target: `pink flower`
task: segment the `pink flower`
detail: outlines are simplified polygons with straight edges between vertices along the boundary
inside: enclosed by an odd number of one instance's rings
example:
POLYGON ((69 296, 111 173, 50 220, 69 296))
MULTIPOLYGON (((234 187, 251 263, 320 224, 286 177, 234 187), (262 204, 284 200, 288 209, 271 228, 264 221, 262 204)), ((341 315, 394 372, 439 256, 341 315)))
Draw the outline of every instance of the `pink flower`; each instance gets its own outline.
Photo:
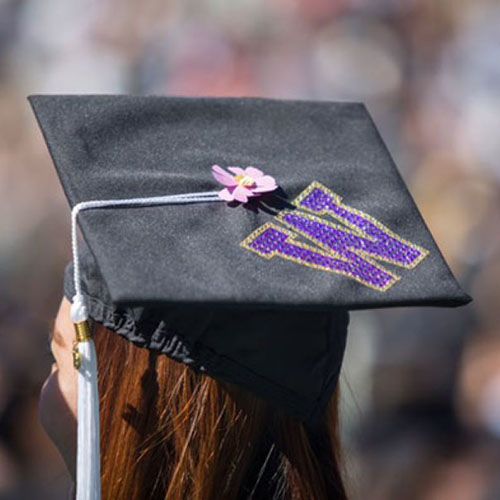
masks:
POLYGON ((278 187, 273 177, 269 175, 265 175, 262 171, 254 167, 250 166, 243 169, 239 167, 227 167, 231 174, 218 165, 212 165, 212 174, 218 182, 225 186, 218 194, 221 199, 225 201, 238 201, 243 203, 247 202, 249 198, 258 196, 264 193, 272 191, 278 187))

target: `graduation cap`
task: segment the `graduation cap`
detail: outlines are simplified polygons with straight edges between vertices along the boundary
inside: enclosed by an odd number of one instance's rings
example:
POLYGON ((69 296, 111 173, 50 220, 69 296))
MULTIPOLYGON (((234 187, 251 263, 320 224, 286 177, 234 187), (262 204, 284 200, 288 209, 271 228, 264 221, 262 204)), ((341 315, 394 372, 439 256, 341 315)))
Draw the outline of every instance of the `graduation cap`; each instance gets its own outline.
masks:
MULTIPOLYGON (((80 341, 75 357, 84 385, 88 400, 87 409, 98 397, 89 388, 95 376, 95 359, 87 321, 89 316, 139 345, 167 355, 213 377, 240 385, 265 399, 285 413, 312 425, 320 420, 336 384, 344 351, 349 309, 420 305, 459 306, 471 301, 457 283, 426 226, 363 103, 244 98, 203 98, 140 96, 29 96, 73 213, 73 265, 66 270, 65 294, 73 300, 72 314, 80 341), (78 245, 76 236, 77 221, 85 241, 78 245)), ((79 474, 76 482, 79 490, 95 480, 79 474)), ((99 425, 79 413, 79 428, 99 425)), ((79 449, 90 447, 85 434, 79 437, 79 449)))

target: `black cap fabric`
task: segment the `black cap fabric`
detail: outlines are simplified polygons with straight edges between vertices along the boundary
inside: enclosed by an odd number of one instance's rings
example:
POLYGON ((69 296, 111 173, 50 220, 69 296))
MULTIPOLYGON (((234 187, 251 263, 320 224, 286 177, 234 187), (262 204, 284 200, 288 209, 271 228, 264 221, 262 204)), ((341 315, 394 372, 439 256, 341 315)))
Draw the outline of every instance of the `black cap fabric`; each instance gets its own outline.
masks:
POLYGON ((148 330, 146 347, 170 354, 163 344, 179 334, 188 360, 200 355, 193 363, 209 373, 246 386, 303 419, 322 412, 342 359, 347 317, 345 310, 403 305, 459 306, 471 301, 454 279, 415 205, 363 103, 292 101, 256 98, 211 98, 112 96, 33 96, 29 97, 71 206, 83 201, 145 197, 212 191, 222 188, 212 176, 211 166, 255 166, 275 179, 280 188, 243 204, 222 202, 93 210, 79 214, 79 223, 89 248, 84 286, 94 305, 94 316, 126 315, 129 326, 121 331, 134 341, 138 324, 163 325, 159 330, 148 330), (188 311, 177 327, 169 315, 173 311, 188 311), (266 383, 282 388, 283 402, 266 383), (204 347, 220 361, 211 363, 204 347), (191 310, 200 314, 194 323, 191 310), (167 334, 169 320, 175 327, 167 334))
MULTIPOLYGON (((218 186, 210 171, 212 164, 247 166, 252 165, 273 176, 291 203, 315 182, 339 196, 345 205, 365 214, 411 244, 422 248, 426 255, 413 269, 380 262, 379 266, 395 275, 392 286, 383 292, 342 274, 319 269, 276 256, 268 259, 239 245, 267 222, 297 234, 296 238, 315 249, 319 259, 328 252, 319 250, 317 241, 305 238, 273 214, 278 210, 240 206, 230 207, 225 203, 197 204, 93 211, 80 214, 80 225, 102 273, 114 302, 136 304, 160 302, 252 306, 285 306, 362 308, 398 305, 461 305, 469 300, 457 284, 424 223, 363 104, 240 98, 184 98, 117 96, 35 96, 30 98, 71 205, 85 200, 141 197, 217 190, 218 186)), ((343 226, 348 221, 310 211, 306 214, 343 226)))

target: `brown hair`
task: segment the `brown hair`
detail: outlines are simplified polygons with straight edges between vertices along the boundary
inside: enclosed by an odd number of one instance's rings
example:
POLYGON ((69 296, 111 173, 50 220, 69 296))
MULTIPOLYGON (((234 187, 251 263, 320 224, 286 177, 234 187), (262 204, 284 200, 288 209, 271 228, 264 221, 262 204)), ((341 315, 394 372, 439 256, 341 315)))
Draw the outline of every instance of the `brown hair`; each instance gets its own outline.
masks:
POLYGON ((337 392, 331 399, 322 431, 314 438, 301 422, 278 413, 262 400, 242 389, 195 372, 186 366, 167 357, 138 347, 98 324, 95 333, 96 346, 100 362, 99 370, 102 470, 102 500, 120 499, 147 500, 235 500, 251 498, 306 500, 347 499, 339 468, 338 401, 337 392))

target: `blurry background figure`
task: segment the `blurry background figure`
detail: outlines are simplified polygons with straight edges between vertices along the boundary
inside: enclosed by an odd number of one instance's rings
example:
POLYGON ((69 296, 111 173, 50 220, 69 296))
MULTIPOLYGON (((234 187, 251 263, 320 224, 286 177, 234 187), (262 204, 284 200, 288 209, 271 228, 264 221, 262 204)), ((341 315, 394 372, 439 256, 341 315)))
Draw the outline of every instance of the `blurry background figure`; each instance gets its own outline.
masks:
POLYGON ((192 95, 252 95, 304 99, 365 100, 447 260, 476 302, 462 311, 420 311, 404 310, 354 314, 342 383, 347 466, 353 499, 487 500, 500 498, 500 306, 500 140, 500 94, 497 87, 500 80, 500 7, 495 0, 454 1, 450 0, 174 0, 121 0, 0 0, 0 499, 67 499, 68 481, 63 465, 37 423, 37 399, 40 385, 51 363, 44 344, 62 291, 62 269, 70 257, 67 210, 48 155, 25 98, 30 93, 124 93, 192 95))

